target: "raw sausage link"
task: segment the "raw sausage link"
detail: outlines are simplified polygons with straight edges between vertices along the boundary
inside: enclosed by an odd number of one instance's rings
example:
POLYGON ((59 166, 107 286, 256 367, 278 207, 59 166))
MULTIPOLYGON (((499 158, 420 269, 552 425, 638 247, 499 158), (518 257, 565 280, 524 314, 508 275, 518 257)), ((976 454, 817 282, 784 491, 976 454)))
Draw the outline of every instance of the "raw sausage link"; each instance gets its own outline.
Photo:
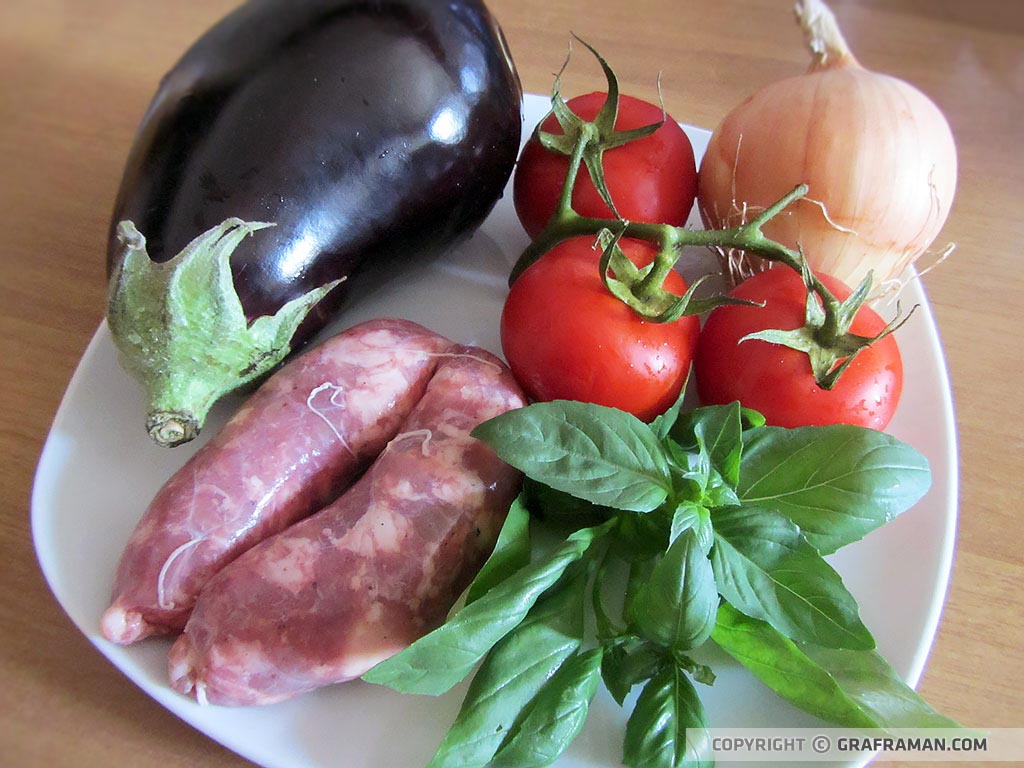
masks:
POLYGON ((484 351, 464 347, 439 367, 424 396, 396 436, 366 474, 334 504, 254 548, 221 571, 203 590, 189 624, 170 652, 171 686, 203 703, 242 705, 274 703, 320 686, 353 679, 439 624, 491 550, 521 478, 469 432, 480 422, 523 404, 522 393, 503 364, 484 351))
POLYGON ((117 569, 112 601, 101 622, 104 636, 123 645, 150 635, 182 630, 201 587, 222 567, 256 543, 317 510, 336 497, 360 474, 395 434, 425 390, 427 383, 452 342, 412 322, 387 319, 359 324, 293 360, 264 383, 219 433, 160 489, 130 538, 117 569))

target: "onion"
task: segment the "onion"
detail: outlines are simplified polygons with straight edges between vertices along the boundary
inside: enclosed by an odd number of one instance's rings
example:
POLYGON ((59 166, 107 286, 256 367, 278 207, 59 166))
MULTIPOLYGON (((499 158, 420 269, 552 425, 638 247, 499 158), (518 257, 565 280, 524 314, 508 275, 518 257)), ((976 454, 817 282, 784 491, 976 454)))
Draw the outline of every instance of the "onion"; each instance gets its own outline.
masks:
MULTIPOLYGON (((794 248, 802 248, 811 267, 855 287, 873 270, 873 297, 883 294, 932 243, 945 222, 955 192, 958 157, 952 133, 941 111, 928 97, 904 81, 864 69, 849 50, 831 11, 819 0, 797 0, 796 13, 814 57, 809 72, 767 85, 733 110, 714 132, 700 168, 698 202, 705 226, 718 228, 739 225, 801 182, 809 185, 809 195, 763 226, 764 235, 794 248)), ((765 267, 763 261, 748 254, 725 253, 725 265, 734 283, 765 267)))

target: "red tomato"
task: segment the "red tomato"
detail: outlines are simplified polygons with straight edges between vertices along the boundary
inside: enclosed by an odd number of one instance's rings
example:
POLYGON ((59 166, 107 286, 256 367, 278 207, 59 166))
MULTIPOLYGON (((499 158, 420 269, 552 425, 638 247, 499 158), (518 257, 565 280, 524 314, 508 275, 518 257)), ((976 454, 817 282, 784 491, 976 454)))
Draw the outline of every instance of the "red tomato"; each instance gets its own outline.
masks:
MULTIPOLYGON (((696 195, 697 175, 692 147, 684 131, 669 115, 663 124, 651 135, 605 151, 603 158, 606 184, 621 216, 630 221, 683 225, 687 219, 696 195)), ((534 135, 527 143, 519 159, 514 180, 514 203, 520 221, 531 238, 535 238, 555 212, 568 170, 568 156, 546 150, 534 135)), ((624 94, 620 99, 616 123, 616 130, 631 130, 662 120, 662 108, 624 94)), ((601 218, 613 218, 612 212, 600 197, 585 167, 581 167, 573 189, 573 208, 579 215, 601 218)), ((573 112, 585 120, 594 119, 606 99, 606 93, 596 92, 571 99, 567 102, 573 112)), ((546 133, 562 134, 561 128, 553 114, 541 126, 546 133)))
MULTIPOLYGON (((501 317, 502 350, 515 376, 531 398, 542 401, 566 398, 620 408, 648 422, 673 404, 686 381, 699 331, 697 317, 684 317, 675 322, 659 324, 646 321, 610 293, 604 285, 599 272, 600 250, 594 247, 594 237, 577 237, 560 243, 522 273, 512 287, 501 317)), ((657 249, 643 241, 623 240, 619 243, 628 257, 639 267, 651 262, 657 249)), ((672 271, 664 288, 680 295, 687 291, 684 279, 672 271)))
MULTIPOLYGON (((723 404, 738 400, 742 405, 760 411, 771 425, 786 427, 846 423, 882 430, 887 426, 897 406, 902 389, 903 369, 897 343, 891 334, 859 353, 831 390, 820 389, 813 377, 808 357, 804 353, 760 340, 738 341, 747 334, 767 329, 792 330, 804 325, 806 290, 800 276, 790 268, 779 266, 747 279, 731 292, 733 297, 766 302, 764 308, 724 304, 711 312, 701 333, 695 361, 695 378, 700 398, 704 404, 723 404)), ((878 334, 887 324, 870 307, 862 307, 852 325, 851 332, 868 337, 878 334)), ((841 300, 851 293, 846 285, 824 274, 818 278, 841 300)))

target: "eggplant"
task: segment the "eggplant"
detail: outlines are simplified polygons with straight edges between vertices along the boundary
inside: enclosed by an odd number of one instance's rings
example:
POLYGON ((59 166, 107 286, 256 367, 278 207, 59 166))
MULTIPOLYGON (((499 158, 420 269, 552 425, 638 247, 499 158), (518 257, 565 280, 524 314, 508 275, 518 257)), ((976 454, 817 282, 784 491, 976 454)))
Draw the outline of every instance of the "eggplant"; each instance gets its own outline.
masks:
POLYGON ((521 133, 521 85, 499 26, 480 0, 249 0, 205 33, 162 80, 131 147, 111 220, 107 265, 110 288, 107 317, 122 363, 147 388, 147 431, 161 445, 176 445, 196 437, 213 403, 226 393, 259 379, 319 330, 342 307, 353 276, 369 268, 400 273, 402 265, 438 252, 477 228, 499 199, 514 166, 521 133))

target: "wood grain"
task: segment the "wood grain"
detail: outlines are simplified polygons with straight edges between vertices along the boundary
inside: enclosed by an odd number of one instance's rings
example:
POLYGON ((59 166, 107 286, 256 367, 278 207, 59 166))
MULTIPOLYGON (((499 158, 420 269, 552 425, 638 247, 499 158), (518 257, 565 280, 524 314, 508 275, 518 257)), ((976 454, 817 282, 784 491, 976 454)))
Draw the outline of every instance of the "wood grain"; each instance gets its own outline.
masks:
MULTIPOLYGON (((159 79, 194 38, 235 4, 226 0, 179 0, 175 3, 47 0, 6 0, 0 6, 0 328, 0 461, 0 560, 3 564, 0 601, 0 748, 5 766, 241 766, 249 764, 169 715, 109 665, 75 629, 52 597, 36 564, 30 533, 29 502, 35 463, 66 384, 103 313, 105 240, 109 214, 131 137, 159 79)), ((940 710, 971 726, 1024 726, 1024 563, 1019 502, 1024 485, 1024 432, 1015 424, 1024 376, 1021 330, 1024 175, 1024 3, 995 0, 838 0, 832 4, 852 47, 864 65, 908 79, 932 97, 949 116, 958 142, 961 168, 957 198, 942 238, 957 244, 956 254, 924 278, 940 330, 953 383, 961 457, 960 517, 954 574, 940 630, 920 690, 940 710)), ((625 92, 656 98, 658 73, 668 110, 679 120, 712 128, 737 103, 764 83, 803 71, 806 61, 788 0, 489 0, 506 33, 526 91, 547 92, 572 31, 589 40, 616 64, 625 92)), ((580 60, 565 80, 567 94, 601 87, 600 71, 580 60)))

